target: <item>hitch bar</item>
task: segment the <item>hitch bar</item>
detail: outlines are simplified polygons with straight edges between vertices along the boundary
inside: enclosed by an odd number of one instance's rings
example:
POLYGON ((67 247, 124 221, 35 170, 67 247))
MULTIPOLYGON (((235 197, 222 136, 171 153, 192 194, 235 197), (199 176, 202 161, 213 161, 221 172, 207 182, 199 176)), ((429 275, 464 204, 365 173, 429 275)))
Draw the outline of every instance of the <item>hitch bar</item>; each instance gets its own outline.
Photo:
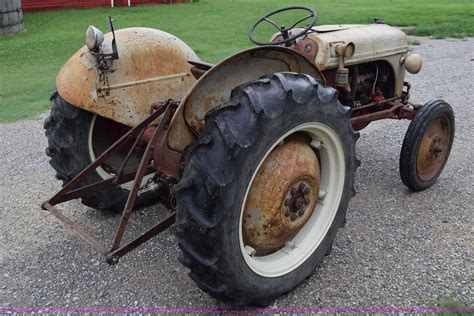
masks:
POLYGON ((143 233, 121 247, 121 242, 137 197, 140 186, 144 177, 157 171, 151 163, 154 148, 160 137, 164 137, 162 131, 166 130, 178 103, 172 100, 168 100, 158 106, 152 114, 135 127, 130 130, 105 151, 94 161, 70 181, 55 195, 41 205, 42 209, 50 212, 64 225, 85 241, 106 258, 106 262, 112 265, 118 263, 118 259, 166 229, 174 223, 177 213, 173 212, 160 222, 150 228, 143 233), (113 242, 109 250, 85 229, 68 218, 55 205, 92 194, 130 181, 133 180, 133 185, 123 210, 120 222, 117 228, 113 242), (84 179, 132 138, 136 138, 117 174, 109 179, 103 180, 78 188, 78 183, 84 179), (146 128, 153 124, 162 114, 162 117, 150 140, 147 145, 136 171, 124 173, 125 166, 138 144, 146 128))

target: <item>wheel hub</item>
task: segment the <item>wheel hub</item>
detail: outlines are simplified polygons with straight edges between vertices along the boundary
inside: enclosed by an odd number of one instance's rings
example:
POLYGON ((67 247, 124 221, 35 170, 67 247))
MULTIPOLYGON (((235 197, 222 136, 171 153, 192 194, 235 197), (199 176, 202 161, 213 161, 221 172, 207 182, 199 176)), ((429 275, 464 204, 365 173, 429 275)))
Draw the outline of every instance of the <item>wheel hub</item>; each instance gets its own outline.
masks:
POLYGON ((282 208, 282 215, 283 221, 287 226, 291 226, 305 218, 305 213, 309 212, 309 207, 311 203, 311 198, 314 194, 311 189, 314 185, 312 179, 305 179, 296 182, 290 186, 290 188, 286 194, 284 202, 284 206, 282 208), (289 220, 289 223, 286 222, 289 220))
POLYGON ((426 130, 425 134, 423 136, 417 158, 417 169, 419 178, 423 181, 428 181, 436 175, 442 166, 447 157, 447 153, 450 143, 451 126, 446 116, 440 116, 431 122, 426 130))
POLYGON ((428 160, 433 160, 439 157, 443 150, 441 142, 441 137, 439 136, 435 136, 431 141, 428 157, 428 160))
POLYGON ((305 224, 311 216, 316 205, 319 190, 320 176, 319 161, 313 149, 307 144, 301 141, 289 141, 275 148, 264 161, 258 172, 250 189, 244 212, 242 226, 244 243, 252 255, 262 256, 270 254, 284 247, 298 232, 305 224))

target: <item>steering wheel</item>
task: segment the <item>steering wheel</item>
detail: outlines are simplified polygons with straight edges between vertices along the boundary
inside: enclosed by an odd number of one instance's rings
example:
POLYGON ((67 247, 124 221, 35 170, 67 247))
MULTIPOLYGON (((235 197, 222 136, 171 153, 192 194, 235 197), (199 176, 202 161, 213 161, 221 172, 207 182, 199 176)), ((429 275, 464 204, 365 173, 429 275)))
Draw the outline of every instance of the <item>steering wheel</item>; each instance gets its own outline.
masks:
POLYGON ((273 11, 263 16, 254 23, 250 29, 248 33, 249 38, 254 44, 262 46, 288 44, 307 33, 316 23, 317 19, 317 14, 314 9, 302 6, 290 6, 273 11), (283 38, 282 40, 271 42, 261 42, 256 40, 254 34, 255 29, 263 22, 269 23, 275 27, 281 34, 283 38), (292 27, 287 28, 283 25, 280 26, 269 18, 279 13, 292 10, 298 10, 307 11, 309 15, 299 20, 291 26, 292 27), (299 24, 304 21, 309 20, 307 19, 311 19, 311 21, 305 29, 298 33, 290 36, 289 30, 293 29, 299 24))

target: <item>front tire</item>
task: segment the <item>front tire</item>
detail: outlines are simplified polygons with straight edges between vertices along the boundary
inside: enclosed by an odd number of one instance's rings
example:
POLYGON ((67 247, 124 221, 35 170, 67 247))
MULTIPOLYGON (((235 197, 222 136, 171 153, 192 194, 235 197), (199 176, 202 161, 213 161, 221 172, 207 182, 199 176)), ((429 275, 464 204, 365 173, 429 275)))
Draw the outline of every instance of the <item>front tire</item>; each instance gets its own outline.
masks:
MULTIPOLYGON (((64 186, 84 169, 108 147, 114 141, 107 138, 106 124, 113 122, 71 105, 56 92, 51 97, 52 108, 49 116, 44 123, 45 134, 48 139, 48 146, 45 153, 50 157, 50 164, 55 169, 57 178, 63 181, 64 186)), ((113 188, 83 197, 82 203, 92 208, 103 210, 122 211, 128 197, 129 191, 126 187, 113 187, 113 188)), ((135 207, 150 205, 158 201, 157 186, 139 193, 135 207)), ((111 177, 113 173, 108 173, 105 169, 110 168, 100 166, 97 170, 80 182, 78 186, 85 186, 111 177)), ((118 123, 113 124, 111 133, 117 133, 114 137, 118 139, 124 131, 117 127, 118 123)), ((122 156, 111 156, 109 165, 116 164, 120 165, 122 156)), ((135 165, 138 158, 135 157, 135 165)))
POLYGON ((454 113, 450 105, 444 101, 440 100, 436 100, 427 103, 416 113, 415 117, 410 124, 404 138, 400 156, 400 165, 399 169, 401 178, 404 184, 413 191, 419 191, 424 190, 430 187, 436 182, 444 167, 450 154, 454 138, 455 126, 454 113))
POLYGON ((235 305, 267 305, 279 296, 290 291, 312 274, 317 265, 330 249, 338 229, 343 225, 348 202, 355 192, 353 187, 354 173, 358 163, 355 157, 355 143, 358 136, 352 129, 350 123, 350 111, 339 103, 334 89, 324 87, 309 76, 290 73, 280 73, 240 86, 233 91, 229 102, 207 115, 205 130, 187 152, 186 159, 187 163, 181 180, 174 189, 177 205, 176 231, 183 254, 182 262, 191 269, 190 275, 200 288, 219 300, 235 305), (271 213, 273 217, 261 225, 255 222, 262 221, 271 213), (276 239, 269 236, 277 230, 276 239), (248 219, 256 214, 259 220, 248 219), (273 183, 265 183, 266 179, 273 179, 273 183), (313 166, 306 161, 316 162, 313 166), (299 202, 291 197, 301 198, 299 202), (292 230, 286 227, 297 227, 292 230))

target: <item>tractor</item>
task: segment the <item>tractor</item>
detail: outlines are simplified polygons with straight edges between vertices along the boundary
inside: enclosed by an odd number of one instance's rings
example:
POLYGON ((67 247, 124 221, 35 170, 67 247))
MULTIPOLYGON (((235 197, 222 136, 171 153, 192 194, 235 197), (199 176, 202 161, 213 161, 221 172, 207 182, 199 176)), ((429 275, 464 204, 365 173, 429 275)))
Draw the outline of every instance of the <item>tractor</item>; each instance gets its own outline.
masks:
POLYGON ((253 24, 248 34, 255 47, 241 51, 215 64, 203 62, 193 50, 176 36, 156 29, 137 27, 114 30, 112 19, 108 20, 109 31, 106 35, 94 26, 87 27, 84 46, 67 61, 57 75, 51 113, 44 123, 48 144, 46 151, 57 178, 63 181, 63 189, 41 205, 104 256, 108 264, 117 264, 121 257, 171 226, 182 252, 181 260, 198 287, 220 301, 236 306, 265 306, 296 287, 313 273, 318 264, 330 251, 338 229, 345 225, 349 200, 355 195, 354 175, 360 163, 355 154, 355 145, 360 131, 371 122, 384 119, 411 120, 401 148, 399 169, 402 181, 412 192, 427 189, 436 182, 450 154, 455 130, 454 114, 451 105, 440 99, 422 105, 409 102, 411 84, 405 81, 405 72, 418 73, 422 67, 421 56, 409 53, 407 35, 379 19, 368 25, 318 25, 315 9, 294 5, 268 13, 253 24), (111 247, 107 247, 65 215, 58 204, 78 198, 87 206, 99 210, 115 210, 122 213, 111 247), (121 242, 133 209, 162 203, 169 211, 163 220, 128 242, 121 242), (277 19, 286 14, 296 17, 290 27, 282 25, 277 19), (270 27, 276 29, 263 39, 259 30, 270 27))

